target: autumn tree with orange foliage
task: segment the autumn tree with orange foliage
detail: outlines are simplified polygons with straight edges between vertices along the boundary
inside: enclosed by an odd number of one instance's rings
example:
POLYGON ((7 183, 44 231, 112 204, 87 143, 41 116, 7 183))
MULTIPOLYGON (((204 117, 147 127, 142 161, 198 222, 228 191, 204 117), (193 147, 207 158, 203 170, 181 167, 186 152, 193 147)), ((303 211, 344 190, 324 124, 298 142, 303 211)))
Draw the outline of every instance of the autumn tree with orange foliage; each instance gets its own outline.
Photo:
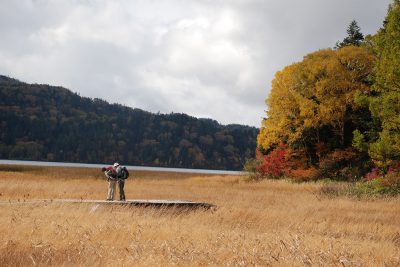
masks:
POLYGON ((301 164, 292 164, 292 168, 306 168, 318 166, 321 161, 331 153, 351 147, 353 136, 352 132, 370 117, 369 108, 361 107, 355 103, 354 98, 355 94, 368 94, 371 90, 371 84, 369 77, 373 69, 374 56, 366 47, 347 46, 338 50, 326 49, 312 53, 304 57, 303 61, 291 65, 276 73, 269 96, 266 101, 268 106, 267 117, 263 120, 258 139, 258 149, 264 154, 268 154, 282 143, 286 144, 292 153, 288 153, 288 161, 295 161, 301 164))

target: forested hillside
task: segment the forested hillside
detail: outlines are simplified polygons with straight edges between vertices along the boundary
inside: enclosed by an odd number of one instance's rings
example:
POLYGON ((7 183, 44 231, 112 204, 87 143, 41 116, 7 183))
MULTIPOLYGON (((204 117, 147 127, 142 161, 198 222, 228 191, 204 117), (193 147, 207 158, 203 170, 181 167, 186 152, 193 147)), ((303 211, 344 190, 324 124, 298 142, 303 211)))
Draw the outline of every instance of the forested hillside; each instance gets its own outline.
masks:
POLYGON ((155 114, 138 109, 134 109, 117 104, 110 104, 104 100, 82 97, 64 88, 46 85, 28 84, 0 75, 0 158, 7 159, 42 160, 51 161, 97 163, 109 163, 117 161, 127 165, 135 165, 240 170, 246 158, 252 157, 255 150, 258 128, 236 125, 223 126, 211 119, 199 119, 183 114, 155 114))

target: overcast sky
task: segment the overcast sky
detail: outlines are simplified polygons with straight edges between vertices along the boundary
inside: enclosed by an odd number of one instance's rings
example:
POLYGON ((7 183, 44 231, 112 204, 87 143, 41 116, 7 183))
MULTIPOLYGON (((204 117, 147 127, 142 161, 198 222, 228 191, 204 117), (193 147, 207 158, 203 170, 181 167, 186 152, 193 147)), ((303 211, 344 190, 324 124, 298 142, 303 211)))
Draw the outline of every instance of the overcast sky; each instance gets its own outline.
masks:
POLYGON ((346 36, 346 27, 355 18, 364 34, 373 34, 380 28, 391 0, 180 0, 0 0, 0 73, 30 83, 40 83, 63 86, 84 96, 101 98, 113 103, 119 103, 149 111, 165 113, 175 112, 186 113, 193 116, 214 119, 224 124, 235 123, 259 126, 267 108, 264 101, 269 92, 274 73, 289 64, 301 60, 304 55, 319 49, 332 47, 346 36))

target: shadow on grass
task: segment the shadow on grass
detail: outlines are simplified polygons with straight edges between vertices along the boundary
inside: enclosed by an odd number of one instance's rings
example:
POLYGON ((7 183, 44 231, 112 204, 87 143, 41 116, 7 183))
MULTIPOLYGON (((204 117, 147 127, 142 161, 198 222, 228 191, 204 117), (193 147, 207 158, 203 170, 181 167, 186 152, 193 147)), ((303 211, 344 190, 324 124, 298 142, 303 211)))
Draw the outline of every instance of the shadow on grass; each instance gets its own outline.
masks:
POLYGON ((46 167, 38 166, 31 166, 13 165, 0 165, 0 171, 7 172, 43 172, 45 168, 46 167))

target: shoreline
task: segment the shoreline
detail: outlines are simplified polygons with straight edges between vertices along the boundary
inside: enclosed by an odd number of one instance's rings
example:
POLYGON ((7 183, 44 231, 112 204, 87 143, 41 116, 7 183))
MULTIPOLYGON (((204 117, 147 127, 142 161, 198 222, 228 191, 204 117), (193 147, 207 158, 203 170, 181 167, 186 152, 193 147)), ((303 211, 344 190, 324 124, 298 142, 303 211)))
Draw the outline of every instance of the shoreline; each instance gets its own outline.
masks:
MULTIPOLYGON (((145 171, 166 172, 185 173, 204 174, 227 175, 235 175, 239 176, 244 174, 244 172, 240 171, 211 170, 205 169, 197 169, 179 168, 157 167, 137 166, 125 165, 128 170, 137 171, 145 171)), ((83 168, 100 168, 105 166, 109 164, 96 164, 80 163, 58 162, 35 161, 21 160, 12 160, 0 159, 0 165, 17 165, 30 166, 53 167, 60 167, 83 168)))

